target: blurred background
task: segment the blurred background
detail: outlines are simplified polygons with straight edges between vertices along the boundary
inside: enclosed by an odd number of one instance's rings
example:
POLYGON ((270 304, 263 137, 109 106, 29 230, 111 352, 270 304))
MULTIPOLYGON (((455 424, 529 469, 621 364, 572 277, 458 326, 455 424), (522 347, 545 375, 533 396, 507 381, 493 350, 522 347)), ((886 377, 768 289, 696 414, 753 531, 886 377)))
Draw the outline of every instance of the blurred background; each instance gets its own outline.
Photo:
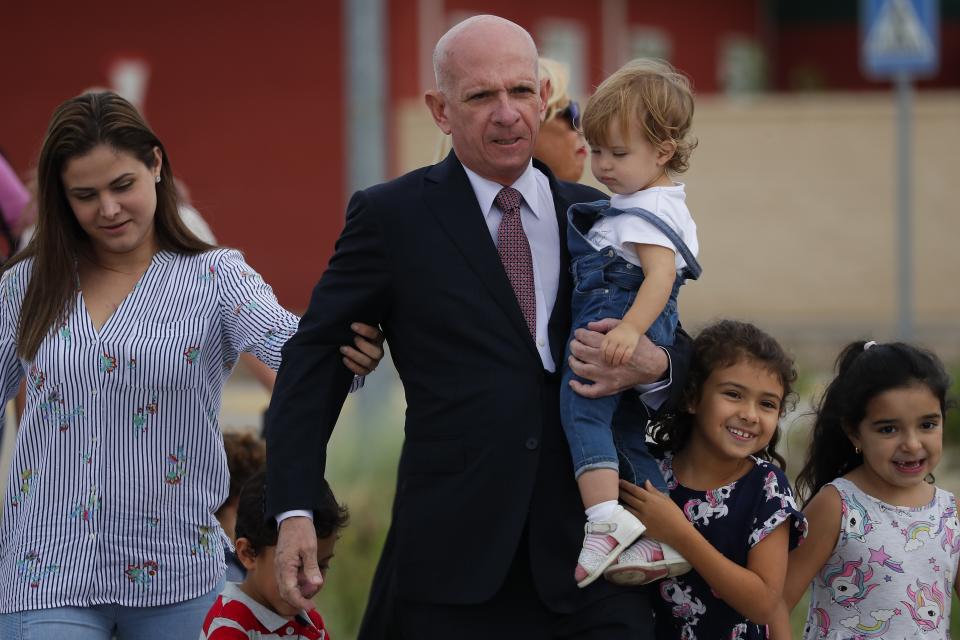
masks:
MULTIPOLYGON (((542 53, 570 66, 569 94, 583 104, 596 84, 627 60, 639 56, 664 57, 691 77, 698 97, 693 130, 700 143, 683 178, 701 241, 704 278, 683 288, 681 318, 692 332, 716 317, 731 316, 755 322, 783 341, 799 360, 804 394, 797 412, 783 421, 790 472, 796 473, 806 445, 806 411, 828 377, 833 358, 844 342, 861 336, 886 341, 898 335, 897 103, 891 82, 868 79, 861 69, 861 30, 857 0, 676 0, 668 4, 630 0, 308 0, 169 2, 153 5, 104 0, 94 3, 47 0, 41 3, 4 3, 0 32, 3 98, 0 102, 0 149, 17 173, 28 180, 53 107, 90 87, 112 88, 138 105, 164 142, 174 171, 221 244, 240 248, 290 309, 301 312, 334 247, 350 192, 432 162, 441 139, 423 104, 422 93, 434 85, 430 57, 434 43, 449 26, 474 13, 496 13, 529 29, 542 53)), ((960 138, 960 0, 939 0, 938 69, 912 86, 910 175, 912 338, 938 352, 956 376, 960 371, 960 213, 955 196, 960 138)), ((353 521, 344 534, 319 607, 337 639, 354 637, 388 519, 404 413, 403 391, 387 361, 348 402, 334 437, 328 467, 334 491, 352 509, 353 521)), ((269 397, 243 370, 228 385, 221 421, 224 429, 257 430, 269 397)), ((938 484, 960 492, 960 473, 955 472, 950 451, 938 474, 938 484)), ((16 434, 5 429, 3 477, 16 434)), ((956 439, 957 415, 947 439, 956 439)), ((597 186, 586 169, 583 181, 597 186)))

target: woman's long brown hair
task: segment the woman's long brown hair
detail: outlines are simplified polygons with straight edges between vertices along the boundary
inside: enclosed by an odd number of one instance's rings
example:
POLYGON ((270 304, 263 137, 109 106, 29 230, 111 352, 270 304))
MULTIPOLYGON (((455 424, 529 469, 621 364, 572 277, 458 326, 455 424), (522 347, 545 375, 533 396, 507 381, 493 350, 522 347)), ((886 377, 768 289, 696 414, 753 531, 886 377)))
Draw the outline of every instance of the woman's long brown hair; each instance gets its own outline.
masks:
POLYGON ((75 305, 77 288, 76 271, 78 258, 93 253, 90 240, 77 221, 63 189, 62 174, 67 161, 88 153, 100 144, 129 153, 151 169, 155 164, 154 149, 159 149, 162 157, 160 182, 156 184, 157 203, 154 221, 159 248, 193 256, 214 247, 194 236, 180 218, 171 162, 161 142, 132 104, 112 92, 84 93, 61 104, 53 113, 41 150, 38 166, 38 218, 36 232, 28 246, 4 265, 3 271, 28 258, 33 258, 32 272, 18 320, 17 354, 27 360, 33 360, 41 343, 54 326, 64 321, 75 305))

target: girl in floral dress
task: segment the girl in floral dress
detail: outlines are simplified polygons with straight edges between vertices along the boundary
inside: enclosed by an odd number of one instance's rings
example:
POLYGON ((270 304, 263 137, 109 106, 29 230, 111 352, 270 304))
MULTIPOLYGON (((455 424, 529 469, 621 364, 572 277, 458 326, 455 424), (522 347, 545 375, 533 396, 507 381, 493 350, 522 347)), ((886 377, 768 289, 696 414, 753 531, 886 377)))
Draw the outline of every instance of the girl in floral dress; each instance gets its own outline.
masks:
MULTIPOLYGON (((657 637, 667 639, 767 638, 767 627, 779 610, 789 551, 805 536, 806 522, 796 505, 775 446, 779 438, 779 425, 796 376, 792 361, 774 339, 750 324, 723 320, 704 329, 694 341, 690 374, 681 411, 654 427, 653 438, 665 452, 661 465, 670 493, 659 493, 648 481, 643 488, 621 481, 621 500, 647 524, 649 537, 672 546, 691 563, 693 571, 658 582, 653 600, 657 616, 657 637)), ((631 558, 622 558, 607 572, 618 572, 618 565, 632 566, 631 558)))

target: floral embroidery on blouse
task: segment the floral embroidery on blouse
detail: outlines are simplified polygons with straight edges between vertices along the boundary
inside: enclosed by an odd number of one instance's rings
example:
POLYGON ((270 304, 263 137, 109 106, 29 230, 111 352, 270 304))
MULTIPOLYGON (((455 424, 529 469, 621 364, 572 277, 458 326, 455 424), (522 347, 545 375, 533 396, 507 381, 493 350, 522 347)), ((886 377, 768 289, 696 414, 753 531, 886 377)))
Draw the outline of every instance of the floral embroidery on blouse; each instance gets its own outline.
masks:
POLYGON ((79 502, 74 506, 69 515, 71 519, 79 519, 83 521, 89 521, 93 512, 99 507, 101 502, 98 493, 97 486, 91 486, 86 499, 79 502))
POLYGON ((21 561, 17 562, 17 567, 21 575, 27 578, 30 587, 35 589, 39 587, 41 581, 45 578, 59 571, 59 566, 55 564, 44 564, 36 551, 31 551, 26 554, 21 561))
POLYGON ((180 484, 185 474, 186 464, 186 459, 183 447, 179 447, 176 453, 169 453, 166 460, 167 470, 165 476, 165 481, 167 484, 176 485, 180 484))
POLYGON ((37 475, 34 469, 29 468, 24 470, 20 474, 20 482, 18 490, 14 494, 11 499, 11 506, 17 507, 24 503, 30 496, 32 485, 37 475))
POLYGON ((141 563, 132 564, 128 564, 124 572, 130 582, 137 585, 145 586, 149 586, 159 571, 159 565, 156 561, 148 560, 141 563))

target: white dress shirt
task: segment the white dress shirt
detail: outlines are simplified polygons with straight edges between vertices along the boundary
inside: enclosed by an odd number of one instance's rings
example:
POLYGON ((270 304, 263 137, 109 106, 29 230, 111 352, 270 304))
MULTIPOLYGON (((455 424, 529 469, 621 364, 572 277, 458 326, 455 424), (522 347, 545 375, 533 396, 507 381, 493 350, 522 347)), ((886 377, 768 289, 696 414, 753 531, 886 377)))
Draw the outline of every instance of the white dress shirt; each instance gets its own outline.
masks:
MULTIPOLYGON (((552 195, 547 177, 532 165, 532 161, 521 176, 510 186, 520 192, 523 198, 520 211, 522 225, 531 249, 535 285, 536 309, 536 345, 545 370, 555 372, 556 366, 550 348, 548 332, 548 325, 556 300, 559 282, 560 264, 560 234, 552 195)), ((465 166, 463 166, 475 194, 495 247, 502 213, 493 201, 504 186, 482 177, 465 166)))

